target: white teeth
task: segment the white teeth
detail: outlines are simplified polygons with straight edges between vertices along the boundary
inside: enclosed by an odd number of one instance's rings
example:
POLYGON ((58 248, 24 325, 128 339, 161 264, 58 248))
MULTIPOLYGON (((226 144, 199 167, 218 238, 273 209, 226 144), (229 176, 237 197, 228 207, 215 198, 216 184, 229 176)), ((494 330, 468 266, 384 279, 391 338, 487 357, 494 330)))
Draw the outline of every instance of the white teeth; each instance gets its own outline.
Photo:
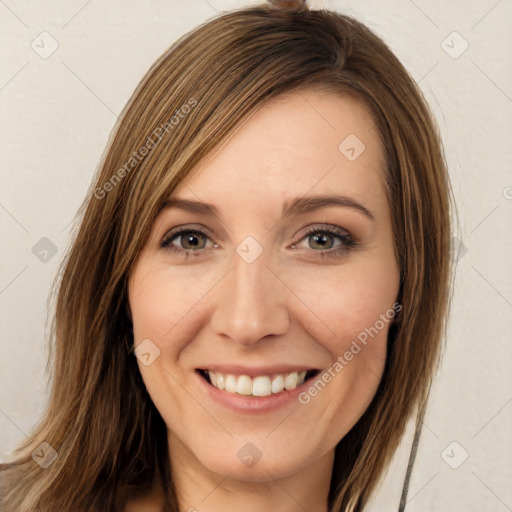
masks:
POLYGON ((253 384, 252 380, 249 376, 245 375, 242 375, 238 377, 237 386, 236 392, 239 394, 246 395, 251 395, 253 392, 253 384))
POLYGON ((270 378, 266 376, 257 376, 252 381, 252 394, 255 396, 267 396, 272 394, 271 383, 270 378))
POLYGON ((248 396, 267 396, 281 392, 285 390, 292 390, 305 382, 306 371, 296 372, 292 372, 285 374, 278 374, 273 377, 263 375, 252 378, 246 375, 235 376, 231 374, 225 375, 221 373, 209 370, 208 374, 211 384, 221 390, 225 390, 228 392, 248 396))
POLYGON ((283 375, 280 374, 275 377, 272 381, 271 387, 272 393, 278 393, 284 390, 284 379, 283 375))
POLYGON ((285 388, 288 390, 292 390, 296 388, 297 386, 299 377, 297 372, 292 372, 285 377, 285 388))
POLYGON ((231 375, 227 375, 225 378, 225 390, 233 393, 236 393, 238 388, 237 378, 235 376, 231 375))

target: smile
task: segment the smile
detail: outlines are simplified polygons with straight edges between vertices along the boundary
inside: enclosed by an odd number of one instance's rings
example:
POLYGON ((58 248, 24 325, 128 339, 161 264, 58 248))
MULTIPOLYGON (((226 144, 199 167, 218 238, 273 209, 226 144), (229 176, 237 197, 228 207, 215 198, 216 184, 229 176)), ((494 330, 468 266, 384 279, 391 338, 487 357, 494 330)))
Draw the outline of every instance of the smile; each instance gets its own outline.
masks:
POLYGON ((307 380, 317 375, 320 371, 315 369, 309 370, 295 371, 270 375, 258 375, 253 377, 243 374, 239 375, 225 374, 218 371, 199 369, 198 372, 207 382, 216 388, 231 393, 245 396, 264 397, 283 392, 284 390, 291 391, 301 385, 307 380))

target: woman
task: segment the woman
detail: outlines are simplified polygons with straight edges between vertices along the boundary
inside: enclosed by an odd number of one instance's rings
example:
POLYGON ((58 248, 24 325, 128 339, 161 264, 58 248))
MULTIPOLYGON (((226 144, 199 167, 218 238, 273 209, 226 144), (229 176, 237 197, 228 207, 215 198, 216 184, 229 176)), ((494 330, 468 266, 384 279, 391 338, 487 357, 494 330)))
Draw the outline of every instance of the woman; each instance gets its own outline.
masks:
POLYGON ((303 2, 275 2, 222 15, 184 36, 152 66, 125 108, 82 209, 81 225, 61 272, 54 324, 53 385, 49 406, 40 424, 3 470, 3 511, 167 511, 266 510, 361 511, 398 445, 408 419, 415 411, 422 415, 439 354, 449 299, 449 182, 437 129, 418 88, 386 45, 360 22, 333 12, 308 10, 303 2))

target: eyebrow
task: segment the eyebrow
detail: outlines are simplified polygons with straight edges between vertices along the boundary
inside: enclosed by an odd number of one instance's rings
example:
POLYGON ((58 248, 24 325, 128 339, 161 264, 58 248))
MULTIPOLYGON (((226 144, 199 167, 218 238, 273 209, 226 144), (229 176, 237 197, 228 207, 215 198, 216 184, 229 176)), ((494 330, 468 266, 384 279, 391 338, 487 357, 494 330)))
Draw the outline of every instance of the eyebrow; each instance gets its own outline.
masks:
POLYGON ((316 196, 296 198, 290 202, 285 202, 282 216, 285 218, 305 213, 326 207, 332 206, 336 206, 348 208, 355 210, 363 214, 371 220, 376 220, 372 212, 364 206, 352 198, 344 196, 332 195, 323 195, 321 196, 316 196))
MULTIPOLYGON (((350 197, 334 195, 324 195, 318 196, 302 197, 296 198, 291 201, 286 201, 283 205, 282 217, 287 218, 327 207, 335 206, 349 208, 363 214, 372 221, 375 220, 373 213, 363 205, 350 197)), ((219 216, 219 210, 213 205, 208 203, 177 198, 169 198, 163 205, 163 209, 168 208, 177 208, 194 213, 203 214, 210 214, 215 216, 219 216)))

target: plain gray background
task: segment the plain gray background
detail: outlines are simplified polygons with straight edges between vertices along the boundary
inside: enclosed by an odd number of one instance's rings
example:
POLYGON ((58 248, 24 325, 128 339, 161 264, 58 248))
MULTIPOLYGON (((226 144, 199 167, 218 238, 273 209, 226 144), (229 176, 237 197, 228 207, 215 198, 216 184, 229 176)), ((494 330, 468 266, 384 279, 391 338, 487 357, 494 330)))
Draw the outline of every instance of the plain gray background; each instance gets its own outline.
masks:
MULTIPOLYGON (((409 493, 408 512, 453 510, 505 512, 512 509, 512 379, 512 265, 512 163, 510 142, 512 133, 511 0, 450 1, 442 0, 326 1, 309 3, 358 17, 385 40, 420 85, 440 125, 459 213, 456 243, 461 247, 443 362, 431 396, 409 493)), ((182 34, 222 11, 249 5, 231 0, 150 1, 86 0, 36 2, 0 0, 1 67, 0 71, 1 163, 0 216, 2 254, 0 273, 0 460, 5 460, 9 452, 28 434, 44 409, 47 397, 45 374, 46 352, 46 301, 57 267, 68 245, 71 223, 87 189, 117 116, 149 66, 182 34)), ((411 429, 367 512, 396 511, 411 439, 411 429)))

